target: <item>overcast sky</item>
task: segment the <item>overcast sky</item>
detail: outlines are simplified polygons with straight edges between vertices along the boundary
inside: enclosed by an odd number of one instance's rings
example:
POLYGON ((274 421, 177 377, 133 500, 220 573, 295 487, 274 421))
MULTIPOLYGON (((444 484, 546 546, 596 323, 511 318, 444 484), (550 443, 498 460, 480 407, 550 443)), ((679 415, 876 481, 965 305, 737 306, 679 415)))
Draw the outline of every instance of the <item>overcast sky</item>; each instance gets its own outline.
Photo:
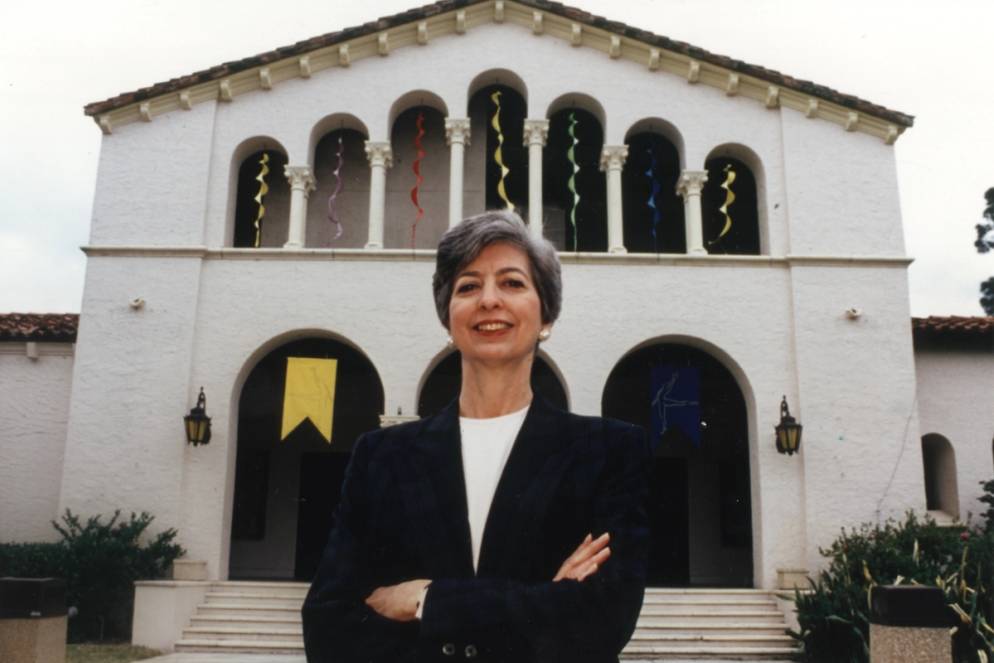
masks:
MULTIPOLYGON (((915 125, 898 140, 896 150, 907 254, 916 259, 909 272, 913 315, 980 315, 978 283, 994 274, 994 255, 979 256, 972 245, 986 189, 994 185, 994 86, 992 82, 994 3, 990 0, 836 0, 830 3, 807 0, 575 0, 568 4, 716 52, 829 86, 916 117, 915 125)), ((83 104, 420 5, 418 0, 260 2, 256 0, 104 0, 98 3, 58 2, 5 2, 0 10, 4 34, 0 44, 0 149, 0 312, 79 312, 86 261, 79 247, 87 243, 101 132, 82 112, 83 104)))

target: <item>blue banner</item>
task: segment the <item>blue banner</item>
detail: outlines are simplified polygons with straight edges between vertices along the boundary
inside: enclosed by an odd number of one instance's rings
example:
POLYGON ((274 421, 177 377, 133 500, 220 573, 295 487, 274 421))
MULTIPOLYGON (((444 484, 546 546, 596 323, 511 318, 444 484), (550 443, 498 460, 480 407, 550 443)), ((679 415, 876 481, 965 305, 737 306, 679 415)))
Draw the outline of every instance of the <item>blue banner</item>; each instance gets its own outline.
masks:
POLYGON ((654 446, 659 443, 663 434, 669 430, 680 430, 698 448, 701 444, 700 377, 699 369, 692 367, 677 367, 670 365, 657 365, 651 369, 651 392, 650 396, 651 412, 651 429, 650 433, 654 446))

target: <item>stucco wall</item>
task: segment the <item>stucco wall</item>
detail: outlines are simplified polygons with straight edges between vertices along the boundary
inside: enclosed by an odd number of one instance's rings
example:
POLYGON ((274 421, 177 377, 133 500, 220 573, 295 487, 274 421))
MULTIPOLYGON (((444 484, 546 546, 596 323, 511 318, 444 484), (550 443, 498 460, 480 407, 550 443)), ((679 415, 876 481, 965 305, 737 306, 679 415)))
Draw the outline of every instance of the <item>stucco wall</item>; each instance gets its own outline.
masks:
POLYGON ((36 360, 26 357, 26 344, 21 342, 0 343, 0 542, 56 540, 59 536, 49 522, 58 516, 59 489, 61 481, 73 364, 73 345, 64 343, 36 344, 39 356, 36 360))
MULTIPOLYGON (((744 394, 749 426, 755 583, 770 587, 779 567, 818 566, 817 549, 842 527, 924 505, 918 437, 905 262, 860 261, 858 256, 904 255, 892 147, 866 135, 714 89, 508 24, 489 25, 331 70, 237 97, 230 103, 214 102, 125 127, 104 138, 94 213, 94 244, 230 246, 234 172, 247 150, 264 145, 285 149, 291 166, 313 165, 316 141, 338 121, 378 142, 389 140, 395 115, 429 97, 452 117, 466 117, 471 81, 495 68, 521 76, 530 119, 543 117, 571 100, 604 117, 605 145, 620 145, 631 126, 648 117, 668 127, 686 168, 697 170, 715 150, 750 163, 758 181, 762 249, 772 259, 581 259, 565 255, 565 311, 545 351, 563 376, 574 411, 599 415, 606 378, 622 355, 654 339, 688 343, 709 352, 729 367, 744 394), (781 456, 772 444, 783 394, 806 429, 800 457, 781 456), (786 261, 786 255, 836 255, 846 262, 786 261), (853 322, 843 315, 853 305, 866 312, 853 322)), ((238 395, 253 362, 284 341, 314 334, 331 334, 351 342, 370 358, 385 386, 385 412, 416 412, 417 386, 446 338, 430 303, 431 257, 380 253, 362 257, 307 251, 277 255, 213 250, 205 257, 138 253, 126 257, 94 254, 88 264, 60 505, 105 510, 121 506, 154 511, 161 526, 176 526, 192 558, 208 560, 211 578, 227 575, 238 395), (179 423, 203 384, 216 437, 206 448, 186 448, 179 423), (141 311, 126 306, 137 295, 148 301, 141 311)), ((396 164, 388 176, 386 246, 403 246, 410 229, 410 128, 394 145, 396 164)), ((430 244, 447 222, 447 151, 436 126, 429 147, 425 201, 430 214, 418 237, 430 244)), ((480 211, 485 138, 477 120, 467 155, 466 213, 480 211)), ((309 243, 326 239, 327 166, 309 208, 309 243)), ((362 209, 360 190, 342 208, 362 209)))
MULTIPOLYGON (((915 358, 921 434, 935 433, 944 436, 952 445, 955 455, 961 520, 966 520, 970 513, 975 517, 988 508, 977 500, 981 494, 979 482, 994 479, 994 419, 991 414, 994 410, 994 347, 988 352, 979 351, 925 350, 917 352, 915 358)), ((920 440, 916 450, 921 455, 920 440)))

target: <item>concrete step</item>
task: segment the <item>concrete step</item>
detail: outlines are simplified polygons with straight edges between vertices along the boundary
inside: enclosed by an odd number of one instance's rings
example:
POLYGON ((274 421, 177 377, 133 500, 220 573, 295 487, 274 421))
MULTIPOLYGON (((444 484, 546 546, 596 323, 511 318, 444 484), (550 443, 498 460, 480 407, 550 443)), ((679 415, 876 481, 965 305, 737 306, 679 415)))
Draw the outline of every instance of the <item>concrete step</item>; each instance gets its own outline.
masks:
POLYGON ((197 608, 196 615, 204 616, 226 617, 231 616, 277 618, 288 619, 300 615, 300 607, 281 607, 222 604, 200 604, 197 608))
POLYGON ((303 604, 303 597, 283 596, 272 594, 229 593, 225 592, 208 592, 205 596, 205 603, 212 604, 245 605, 261 607, 265 606, 282 607, 293 607, 299 610, 303 604))
POLYGON ((301 628, 301 620, 299 613, 296 618, 245 616, 239 614, 227 616, 205 615, 196 615, 191 618, 191 626, 207 628, 218 626, 226 626, 263 629, 270 628, 301 628))
POLYGON ((696 624, 742 622, 758 622, 767 623, 784 621, 784 614, 776 610, 764 610, 760 611, 744 610, 712 612, 708 610, 694 609, 672 610, 659 610, 643 608, 640 614, 640 621, 650 624, 657 624, 663 621, 677 621, 696 624))
POLYGON ((642 661, 666 661, 670 663, 671 659, 678 658, 692 660, 757 660, 761 661, 782 660, 791 660, 798 656, 798 649, 791 647, 730 647, 724 648, 710 647, 666 646, 629 644, 621 654, 623 660, 636 659, 642 661))
POLYGON ((175 651, 180 652, 206 652, 229 653, 264 654, 292 654, 303 653, 304 649, 302 638, 299 642, 286 642, 267 640, 243 640, 189 639, 185 638, 175 642, 175 651))
POLYGON ((189 627, 183 630, 183 640, 202 640, 206 639, 226 641, 231 640, 257 640, 287 642, 295 643, 299 641, 302 642, 303 634, 301 628, 256 628, 225 626, 213 626, 211 627, 189 627))
POLYGON ((785 622, 755 623, 744 622, 706 623, 700 624, 677 622, 666 620, 657 624, 647 623, 640 620, 637 625, 637 632, 650 633, 690 633, 724 635, 745 634, 768 635, 782 635, 788 630, 785 622))
POLYGON ((702 634, 690 632, 686 633, 648 633, 636 631, 631 640, 632 645, 686 646, 699 645, 710 648, 718 648, 733 647, 737 648, 758 646, 765 647, 775 646, 792 647, 797 641, 785 634, 774 635, 768 634, 702 634))

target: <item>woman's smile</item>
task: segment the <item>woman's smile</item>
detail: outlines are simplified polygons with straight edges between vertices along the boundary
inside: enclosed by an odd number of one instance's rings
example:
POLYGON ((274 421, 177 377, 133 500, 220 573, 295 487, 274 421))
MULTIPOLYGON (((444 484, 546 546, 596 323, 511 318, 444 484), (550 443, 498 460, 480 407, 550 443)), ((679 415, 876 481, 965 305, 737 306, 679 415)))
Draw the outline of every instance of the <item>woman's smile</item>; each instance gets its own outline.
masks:
POLYGON ((454 342, 466 362, 515 363, 532 356, 541 326, 541 303, 533 278, 527 254, 516 246, 502 241, 487 246, 457 275, 449 307, 449 327, 454 342))

